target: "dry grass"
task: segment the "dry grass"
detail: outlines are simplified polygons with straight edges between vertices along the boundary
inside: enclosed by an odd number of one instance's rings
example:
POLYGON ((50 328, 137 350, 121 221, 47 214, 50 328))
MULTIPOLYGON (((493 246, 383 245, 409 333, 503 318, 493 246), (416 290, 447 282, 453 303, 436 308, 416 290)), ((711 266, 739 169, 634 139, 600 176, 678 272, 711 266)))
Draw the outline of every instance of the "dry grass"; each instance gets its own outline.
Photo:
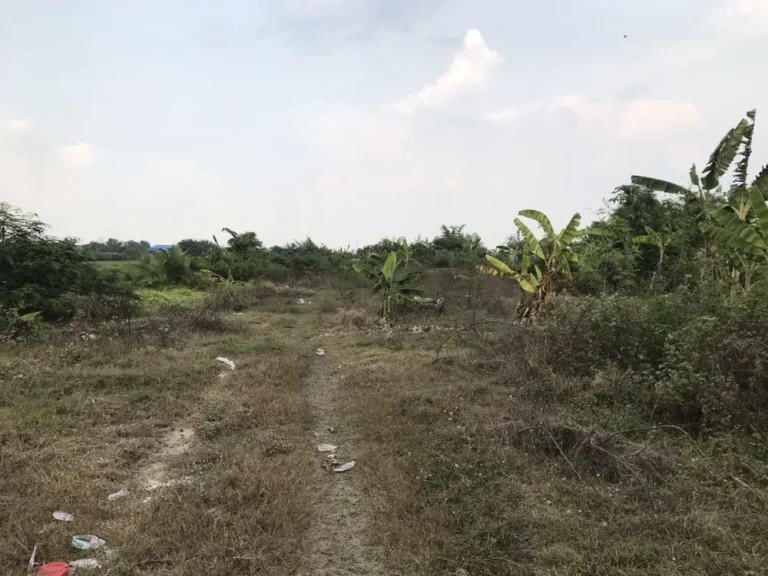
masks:
POLYGON ((140 339, 102 333, 95 341, 68 333, 53 342, 0 351, 0 572, 21 571, 35 542, 46 560, 77 558, 69 546, 72 533, 98 533, 118 553, 108 561, 111 575, 309 574, 323 512, 345 510, 351 493, 367 527, 347 547, 369 545, 391 574, 418 575, 454 574, 461 568, 471 575, 592 575, 763 574, 768 556, 768 505, 761 495, 768 479, 752 445, 763 439, 723 434, 694 440, 668 429, 611 436, 612 431, 651 426, 630 407, 618 404, 606 411, 574 391, 582 381, 567 381, 535 364, 542 355, 526 343, 525 331, 503 324, 516 302, 503 286, 443 271, 426 279, 431 296, 447 296, 446 314, 438 318, 403 314, 399 327, 382 329, 375 322, 376 301, 357 301, 335 286, 311 294, 312 305, 299 305, 294 291, 270 285, 256 287, 242 315, 224 317, 224 328, 187 325, 182 333, 168 335, 161 320, 146 325, 140 339), (168 476, 189 481, 160 489, 146 505, 136 475, 155 459, 170 428, 183 426, 197 432, 189 451, 166 461, 168 476), (331 420, 335 435, 359 464, 347 476, 320 474, 313 430, 331 420), (334 392, 322 418, 308 398, 307 381, 318 387, 316 362, 326 362, 322 378, 333 378, 334 392), (58 508, 74 513, 74 524, 52 524, 50 514, 58 508), (136 492, 130 499, 108 503, 105 495, 127 486, 136 492), (211 360, 219 354, 234 359, 238 369, 226 373, 211 360), (460 305, 461 294, 487 295, 488 301, 469 298, 460 305), (317 493, 332 494, 335 501, 317 502, 317 493), (328 482, 345 483, 346 490, 328 490, 328 482), (328 355, 320 361, 312 352, 323 346, 328 355), (411 325, 431 326, 429 331, 411 332, 411 325), (452 334, 438 357, 435 350, 452 334))
POLYGON ((338 340, 347 362, 342 365, 345 418, 363 439, 370 493, 375 500, 375 528, 369 537, 389 553, 393 574, 450 574, 463 567, 472 575, 524 574, 541 575, 570 574, 641 575, 762 573, 768 554, 768 508, 761 496, 738 484, 709 459, 703 459, 690 439, 666 431, 609 438, 607 431, 596 427, 591 413, 530 398, 523 379, 511 386, 508 377, 498 378, 498 370, 453 347, 450 357, 435 360, 434 350, 445 334, 400 334, 404 342, 395 350, 387 334, 372 335, 364 348, 354 336, 338 340))
POLYGON ((300 553, 301 537, 310 519, 307 461, 295 448, 304 440, 311 418, 302 391, 309 356, 298 355, 290 346, 267 335, 274 319, 269 314, 249 313, 227 320, 223 329, 197 331, 188 323, 180 334, 178 318, 145 322, 143 335, 119 335, 103 327, 92 330, 95 340, 68 332, 39 343, 0 352, 0 474, 3 484, 0 502, 0 573, 15 573, 23 569, 35 543, 39 560, 70 560, 85 555, 70 548, 71 535, 94 533, 105 539, 115 555, 95 554, 109 565, 111 574, 195 574, 215 574, 291 571, 300 553), (163 462, 169 477, 188 481, 153 492, 151 502, 141 502, 148 494, 140 483, 141 470, 163 452, 162 438, 179 425, 198 430, 197 439, 188 452, 163 462), (219 354, 236 360, 237 371, 227 372, 212 359, 219 354), (75 515, 73 523, 54 523, 51 513, 62 509, 75 515), (105 496, 128 487, 131 497, 110 503, 105 496))

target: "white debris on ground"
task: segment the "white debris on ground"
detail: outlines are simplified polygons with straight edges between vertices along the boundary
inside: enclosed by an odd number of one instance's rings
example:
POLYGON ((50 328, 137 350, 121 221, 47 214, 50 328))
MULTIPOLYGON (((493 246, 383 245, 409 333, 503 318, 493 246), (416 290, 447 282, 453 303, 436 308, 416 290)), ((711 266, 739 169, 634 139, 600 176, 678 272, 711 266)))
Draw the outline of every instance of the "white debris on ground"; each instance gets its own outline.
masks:
POLYGON ((96 550, 104 546, 106 542, 102 539, 94 535, 75 535, 72 539, 72 547, 81 550, 96 550))
POLYGON ((128 490, 126 489, 121 489, 120 491, 113 493, 109 494, 107 497, 108 501, 115 501, 126 497, 130 494, 128 490))
POLYGON ((343 464, 336 466, 333 467, 332 471, 338 473, 345 472, 351 469, 356 465, 356 461, 350 461, 343 464))
POLYGON ((101 564, 97 560, 93 559, 78 559, 70 562, 68 564, 70 568, 79 569, 97 569, 101 567, 101 564))
POLYGON ((215 360, 227 366, 230 370, 234 370, 235 368, 235 363, 231 360, 227 358, 223 357, 216 357, 215 360))

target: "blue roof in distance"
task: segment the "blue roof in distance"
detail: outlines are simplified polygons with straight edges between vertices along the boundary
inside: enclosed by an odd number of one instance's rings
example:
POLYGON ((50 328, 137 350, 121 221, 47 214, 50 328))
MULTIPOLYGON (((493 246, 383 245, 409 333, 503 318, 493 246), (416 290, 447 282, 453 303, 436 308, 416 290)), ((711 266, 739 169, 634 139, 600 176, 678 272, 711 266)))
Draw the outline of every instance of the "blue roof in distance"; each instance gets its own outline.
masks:
POLYGON ((174 246, 171 244, 159 244, 157 245, 153 245, 149 248, 149 252, 155 252, 163 250, 169 250, 174 246))

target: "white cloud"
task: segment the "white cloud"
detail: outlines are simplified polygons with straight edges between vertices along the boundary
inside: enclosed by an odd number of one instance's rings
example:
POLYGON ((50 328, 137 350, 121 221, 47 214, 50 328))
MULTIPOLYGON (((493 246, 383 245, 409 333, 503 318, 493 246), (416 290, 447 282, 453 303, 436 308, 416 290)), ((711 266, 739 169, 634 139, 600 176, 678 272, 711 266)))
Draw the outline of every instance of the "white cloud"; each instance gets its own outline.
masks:
POLYGON ((724 29, 731 36, 740 38, 762 36, 768 34, 768 3, 764 0, 727 0, 719 9, 714 11, 712 15, 712 27, 724 29))
POLYGON ((484 119, 495 122, 509 122, 518 120, 528 115, 528 110, 518 107, 511 107, 493 113, 485 114, 484 119))
POLYGON ((570 94, 558 97, 548 102, 535 101, 529 104, 517 106, 486 114, 483 119, 494 122, 512 122, 535 116, 539 117, 555 115, 565 110, 569 111, 578 117, 588 120, 598 120, 607 116, 610 108, 609 103, 580 94, 570 94))
POLYGON ((452 62, 447 72, 431 83, 426 84, 419 92, 391 105, 391 109, 398 112, 407 114, 412 113, 419 108, 435 106, 453 98, 470 88, 482 84, 485 80, 490 70, 503 59, 498 53, 487 46, 480 32, 476 29, 471 29, 466 33, 463 43, 463 49, 455 54, 452 62))
POLYGON ((585 120, 595 121, 603 119, 610 115, 612 111, 615 107, 615 103, 597 98, 593 98, 580 94, 569 94, 555 99, 549 107, 549 112, 556 113, 563 110, 569 110, 578 117, 585 120))
POLYGON ((20 132, 24 131, 28 128, 29 124, 28 119, 22 118, 9 118, 7 121, 7 126, 11 131, 20 132))
POLYGON ((90 145, 84 142, 80 142, 70 145, 64 145, 60 146, 56 154, 57 160, 61 163, 77 169, 84 169, 94 163, 94 154, 90 145))
POLYGON ((626 102, 617 100, 594 98, 577 94, 558 97, 547 103, 535 102, 525 106, 519 106, 484 115, 484 119, 493 122, 512 122, 531 117, 541 117, 554 116, 565 110, 576 116, 580 121, 597 126, 607 123, 609 127, 618 125, 620 137, 631 140, 641 139, 645 140, 658 138, 697 126, 702 123, 702 115, 699 109, 690 102, 679 102, 663 99, 639 99, 626 102))
POLYGON ((622 111, 620 123, 620 132, 623 137, 630 139, 654 139, 668 134, 672 132, 678 132, 700 124, 702 120, 701 112, 690 102, 677 102, 669 100, 634 100, 622 111))

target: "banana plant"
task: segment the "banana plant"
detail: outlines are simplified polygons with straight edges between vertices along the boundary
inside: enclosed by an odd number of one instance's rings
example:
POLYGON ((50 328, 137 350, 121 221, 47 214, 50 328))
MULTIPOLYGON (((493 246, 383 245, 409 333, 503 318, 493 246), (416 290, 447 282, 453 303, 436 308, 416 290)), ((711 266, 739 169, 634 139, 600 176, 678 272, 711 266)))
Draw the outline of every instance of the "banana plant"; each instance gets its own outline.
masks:
POLYGON ((741 150, 741 157, 734 171, 734 184, 731 190, 731 197, 742 203, 749 201, 746 182, 749 162, 752 151, 752 141, 756 116, 756 110, 750 110, 736 126, 728 131, 712 153, 700 178, 695 163, 689 171, 690 186, 686 187, 663 180, 644 176, 632 175, 631 180, 633 184, 640 185, 655 191, 680 195, 687 199, 696 203, 700 212, 705 212, 705 203, 710 201, 712 192, 720 188, 720 180, 730 167, 741 150))
POLYGON ((513 219, 524 239, 524 247, 519 271, 512 269, 508 264, 490 255, 486 255, 487 265, 477 266, 478 270, 487 274, 511 278, 517 282, 522 290, 531 295, 528 299, 521 299, 521 305, 528 300, 517 312, 523 321, 532 319, 549 296, 555 293, 557 280, 561 277, 567 280, 572 278, 570 264, 578 262, 576 254, 572 250, 573 241, 586 232, 578 230, 580 223, 580 214, 576 213, 565 228, 558 234, 545 214, 535 210, 521 210, 519 215, 533 220, 539 224, 546 235, 539 241, 529 227, 519 218, 513 219))
POLYGON ((674 239, 674 235, 671 235, 665 240, 654 230, 648 226, 645 226, 646 234, 637 236, 632 238, 632 242, 636 244, 641 244, 650 245, 656 247, 659 252, 659 258, 656 267, 653 271, 650 284, 650 288, 653 289, 654 282, 657 275, 660 275, 663 264, 665 250, 668 244, 674 239))
MULTIPOLYGON (((694 206, 694 218, 702 229, 712 231, 723 226, 719 223, 713 221, 712 213, 720 209, 711 207, 714 192, 717 196, 721 189, 721 179, 738 157, 733 173, 733 183, 729 191, 727 211, 740 221, 746 222, 751 211, 752 188, 760 188, 768 184, 768 167, 764 168, 751 185, 746 185, 757 111, 751 109, 742 120, 723 137, 711 155, 700 178, 694 163, 690 170, 690 186, 686 187, 658 179, 640 176, 632 176, 632 183, 644 186, 655 191, 682 195, 688 204, 694 206)), ((705 243, 704 251, 710 262, 714 276, 718 275, 717 259, 723 260, 723 255, 718 253, 718 247, 724 245, 709 233, 705 243)), ((740 258, 730 258, 725 254, 726 259, 730 261, 731 273, 732 277, 738 277, 738 262, 740 258)), ((762 195, 764 199, 768 194, 763 190, 762 195)), ((721 219, 727 218, 723 213, 721 219)), ((722 230, 719 234, 723 239, 722 230)))
POLYGON ((765 177, 756 185, 748 189, 750 205, 756 217, 741 219, 736 210, 731 206, 717 206, 710 204, 705 208, 713 221, 702 224, 702 229, 717 243, 732 249, 748 258, 757 260, 768 265, 768 206, 765 199, 768 195, 768 171, 764 170, 765 177))
POLYGON ((404 268, 406 271, 410 263, 414 263, 418 265, 419 263, 413 256, 414 252, 413 248, 409 245, 406 238, 402 238, 398 252, 402 256, 404 268))
POLYGON ((753 277, 765 271, 768 263, 768 207, 765 199, 768 195, 768 171, 764 170, 757 183, 748 190, 751 211, 743 218, 732 205, 718 206, 709 203, 706 209, 712 221, 701 224, 702 230, 720 247, 727 260, 733 285, 746 291, 754 284, 753 277))
POLYGON ((383 301, 380 315, 384 318, 392 318, 396 304, 413 304, 413 297, 421 295, 424 291, 409 286, 421 277, 421 272, 415 272, 398 275, 397 271, 404 261, 399 259, 396 252, 392 251, 379 269, 378 264, 373 269, 356 262, 353 266, 354 271, 375 283, 372 289, 372 294, 383 293, 383 301))

